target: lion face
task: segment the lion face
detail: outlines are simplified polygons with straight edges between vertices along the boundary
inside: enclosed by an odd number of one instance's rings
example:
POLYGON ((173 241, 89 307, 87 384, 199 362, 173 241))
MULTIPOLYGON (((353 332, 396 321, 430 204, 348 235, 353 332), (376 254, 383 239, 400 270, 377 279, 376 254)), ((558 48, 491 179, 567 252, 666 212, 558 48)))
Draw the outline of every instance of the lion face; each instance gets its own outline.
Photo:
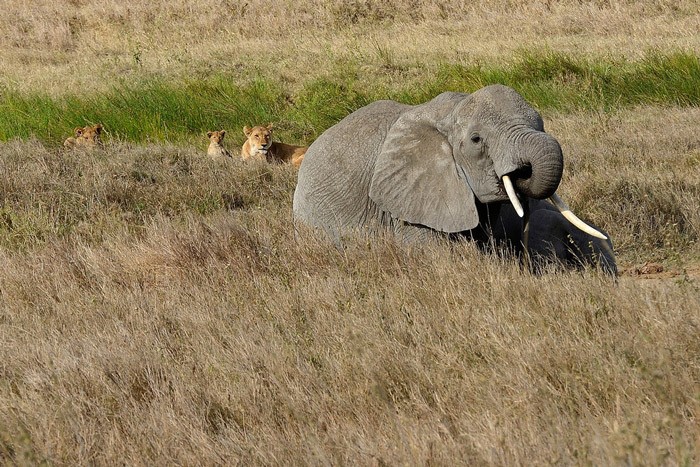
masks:
POLYGON ((212 143, 221 144, 225 136, 226 132, 225 130, 220 130, 222 131, 210 131, 206 133, 208 137, 212 143))
POLYGON ((74 130, 74 137, 69 137, 64 143, 64 147, 69 148, 74 148, 78 147, 85 148, 93 148, 97 146, 102 146, 101 135, 103 126, 100 124, 90 126, 82 127, 76 127, 74 130))
POLYGON ((244 129, 244 133, 248 140, 250 146, 251 152, 259 152, 266 153, 272 144, 272 124, 268 124, 267 126, 256 126, 251 129, 245 125, 244 129))
POLYGON ((79 144, 82 144, 86 146, 97 146, 102 144, 101 140, 102 124, 95 124, 97 125, 88 126, 81 128, 76 128, 75 131, 76 142, 79 144))

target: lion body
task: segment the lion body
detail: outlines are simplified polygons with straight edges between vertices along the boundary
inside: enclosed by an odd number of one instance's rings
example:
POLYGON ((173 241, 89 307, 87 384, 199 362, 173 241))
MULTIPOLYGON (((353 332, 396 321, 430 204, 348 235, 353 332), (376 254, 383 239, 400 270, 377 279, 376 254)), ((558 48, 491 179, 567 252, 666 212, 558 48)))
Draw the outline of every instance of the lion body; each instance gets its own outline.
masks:
POLYGON ((308 148, 304 146, 298 146, 272 141, 272 124, 265 126, 256 126, 252 128, 245 126, 243 130, 247 138, 242 147, 241 154, 241 158, 245 160, 250 159, 264 160, 270 163, 290 163, 296 167, 299 167, 308 148))

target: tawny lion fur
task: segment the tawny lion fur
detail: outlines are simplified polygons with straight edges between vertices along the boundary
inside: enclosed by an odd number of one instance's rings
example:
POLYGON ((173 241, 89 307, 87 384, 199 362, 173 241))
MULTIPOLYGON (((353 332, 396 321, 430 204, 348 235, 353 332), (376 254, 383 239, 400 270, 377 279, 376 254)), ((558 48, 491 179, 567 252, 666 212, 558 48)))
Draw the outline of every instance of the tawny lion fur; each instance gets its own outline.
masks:
POLYGON ((103 128, 101 124, 96 124, 96 125, 81 127, 76 127, 74 130, 74 137, 70 137, 65 140, 63 146, 68 149, 79 148, 88 149, 98 147, 102 147, 103 145, 101 138, 101 133, 103 128))
POLYGON ((291 145, 279 142, 272 141, 272 123, 266 126, 255 126, 252 128, 245 126, 243 131, 247 139, 242 148, 241 153, 242 159, 246 160, 251 158, 255 159, 264 160, 271 163, 290 163, 296 167, 300 167, 308 147, 291 145))
POLYGON ((210 140, 210 144, 207 152, 208 156, 213 159, 228 158, 232 157, 231 153, 222 145, 223 140, 225 136, 226 132, 224 129, 219 131, 211 131, 207 132, 207 136, 210 140))

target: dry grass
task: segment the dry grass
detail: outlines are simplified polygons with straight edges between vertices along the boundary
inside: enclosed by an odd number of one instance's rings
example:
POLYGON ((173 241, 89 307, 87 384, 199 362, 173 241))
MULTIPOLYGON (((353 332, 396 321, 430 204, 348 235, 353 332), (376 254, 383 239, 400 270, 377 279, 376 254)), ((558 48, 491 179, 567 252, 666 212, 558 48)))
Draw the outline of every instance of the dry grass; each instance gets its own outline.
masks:
MULTIPOLYGON (((413 464, 466 465, 619 464, 696 465, 700 459, 700 288, 698 276, 700 257, 700 112, 695 108, 644 107, 611 113, 545 114, 546 127, 561 141, 567 162, 561 192, 578 213, 611 233, 623 270, 650 259, 667 269, 650 280, 625 273, 616 284, 594 271, 529 276, 511 260, 480 254, 469 244, 434 243, 410 248, 387 239, 355 240, 342 250, 308 236, 295 236, 291 220, 291 197, 297 176, 291 167, 208 160, 204 136, 199 148, 168 145, 135 145, 107 137, 105 150, 69 152, 48 148, 36 140, 0 143, 0 464, 413 464)), ((288 87, 341 68, 344 61, 363 61, 368 84, 399 78, 417 83, 439 63, 509 62, 520 48, 635 58, 651 48, 700 51, 699 14, 696 1, 447 1, 214 1, 97 2, 93 0, 8 2, 0 19, 0 87, 57 94, 106 90, 116 81, 155 76, 196 78, 223 71, 244 81, 276 67, 288 87), (271 24, 264 35, 250 24, 271 24)))
POLYGON ((613 231, 616 250, 626 263, 659 260, 679 264, 694 263, 700 260, 700 138, 696 130, 700 121, 700 111, 695 108, 684 109, 649 107, 641 107, 611 114, 581 114, 552 116, 547 129, 561 140, 564 152, 566 167, 561 190, 576 211, 585 213, 597 223, 613 231))
POLYGON ((629 278, 616 286, 595 274, 547 276, 539 279, 519 273, 517 266, 481 256, 468 245, 451 249, 439 244, 408 252, 390 241, 354 245, 342 253, 323 243, 295 242, 286 218, 254 214, 244 219, 226 215, 204 220, 189 218, 180 226, 155 218, 138 239, 120 232, 97 247, 71 241, 54 243, 30 255, 3 253, 0 277, 3 292, 2 339, 2 450, 7 461, 75 463, 302 463, 489 463, 504 464, 581 463, 608 464, 612 462, 690 464, 696 460, 698 355, 697 283, 643 287, 629 278))
POLYGON ((139 147, 109 142, 104 152, 74 153, 46 150, 38 142, 10 142, 1 146, 4 211, 15 221, 0 228, 5 247, 0 255, 0 456, 10 463, 89 463, 404 464, 693 464, 697 462, 700 367, 698 259, 698 165, 697 112, 657 108, 633 110, 604 118, 597 114, 549 115, 546 126, 561 139, 569 161, 562 191, 581 213, 608 229, 619 248, 623 268, 643 259, 658 259, 669 269, 689 272, 652 281, 623 275, 616 285, 594 271, 533 277, 523 273, 513 261, 480 254, 470 245, 431 244, 407 249, 389 239, 353 242, 344 250, 294 234, 289 213, 296 172, 291 167, 209 161, 204 148, 139 147), (638 186, 667 207, 657 211, 648 199, 622 200, 616 186, 638 186), (682 227, 642 221, 635 204, 648 216, 677 214, 687 221, 682 227), (686 192, 673 191, 681 182, 672 175, 684 172, 686 192))
POLYGON ((388 79, 381 71, 421 66, 420 77, 402 73, 401 80, 418 82, 439 63, 508 62, 516 51, 550 49, 568 53, 621 56, 632 59, 641 57, 648 49, 700 51, 699 12, 695 0, 671 1, 578 1, 536 2, 496 0, 478 2, 421 0, 359 1, 302 0, 287 4, 269 0, 204 2, 187 0, 142 2, 135 0, 105 2, 90 0, 42 0, 31 3, 7 0, 0 23, 0 83, 21 90, 43 89, 53 94, 100 91, 112 85, 115 79, 139 79, 145 76, 200 77, 221 71, 234 74, 243 82, 253 75, 278 76, 293 85, 339 68, 346 61, 366 63, 366 78, 374 81, 388 79))

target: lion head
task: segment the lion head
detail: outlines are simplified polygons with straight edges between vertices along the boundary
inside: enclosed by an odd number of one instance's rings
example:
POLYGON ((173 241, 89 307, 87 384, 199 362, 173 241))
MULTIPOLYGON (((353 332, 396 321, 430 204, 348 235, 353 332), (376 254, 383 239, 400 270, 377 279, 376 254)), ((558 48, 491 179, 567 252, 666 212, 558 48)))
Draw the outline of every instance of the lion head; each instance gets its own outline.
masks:
POLYGON ((267 126, 255 126, 251 128, 245 125, 243 130, 248 142, 251 154, 259 153, 266 154, 272 144, 272 124, 268 124, 267 126))
POLYGON ((212 142, 217 144, 221 144, 225 136, 226 132, 225 130, 221 130, 219 131, 209 131, 207 132, 207 136, 210 140, 212 142))
POLYGON ((74 137, 69 137, 64 143, 65 148, 72 148, 77 147, 88 148, 101 147, 103 144, 101 139, 101 135, 103 128, 101 124, 90 125, 92 126, 78 127, 74 128, 74 137))

